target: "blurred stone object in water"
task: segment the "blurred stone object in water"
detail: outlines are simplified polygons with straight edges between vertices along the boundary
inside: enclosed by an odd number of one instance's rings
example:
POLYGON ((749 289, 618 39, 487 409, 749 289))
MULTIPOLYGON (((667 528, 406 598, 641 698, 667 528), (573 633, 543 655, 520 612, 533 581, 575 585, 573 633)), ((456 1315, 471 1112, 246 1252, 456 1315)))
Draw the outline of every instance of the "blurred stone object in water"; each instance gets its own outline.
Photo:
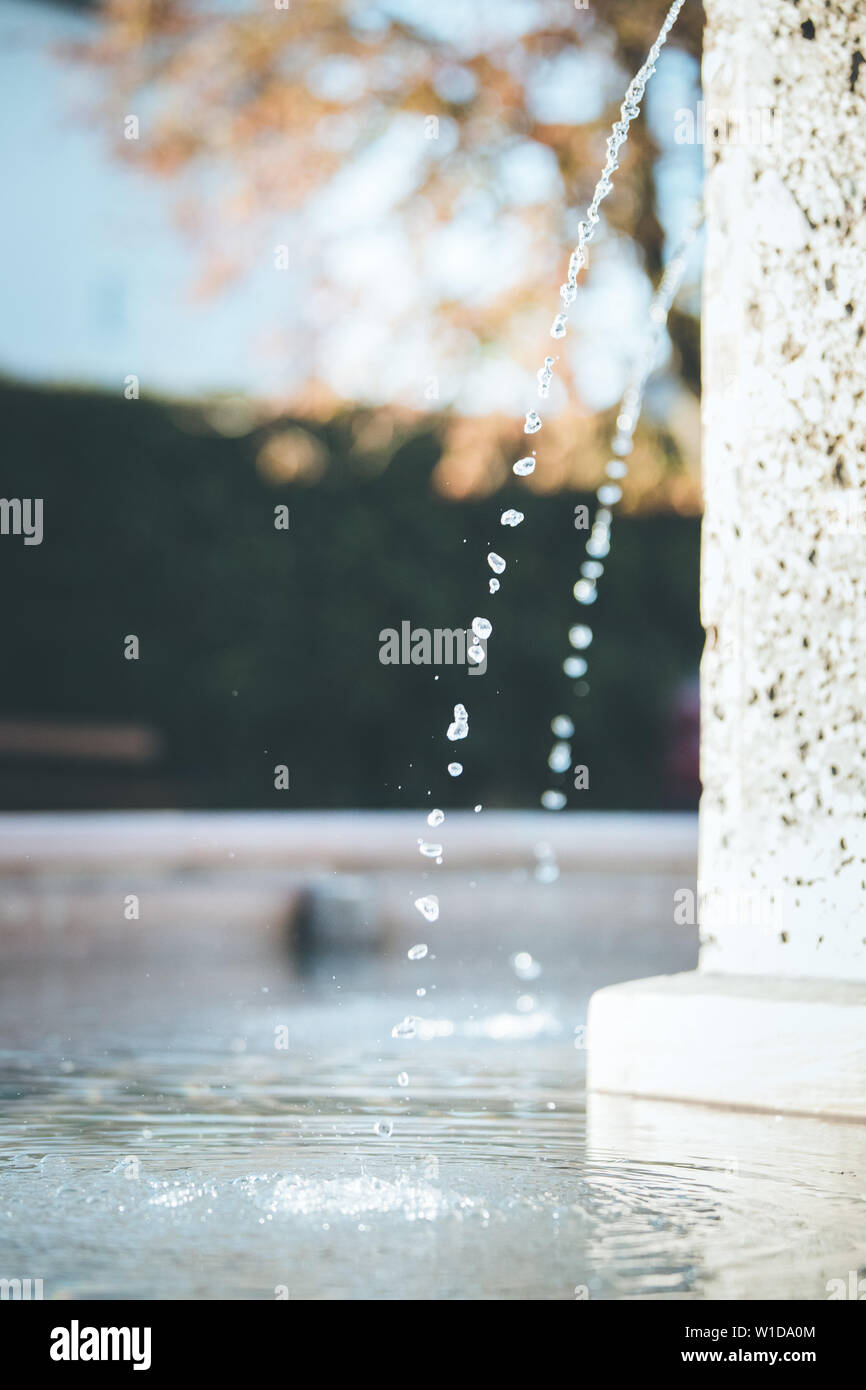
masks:
POLYGON ((378 949, 382 943, 382 921, 374 880, 365 876, 336 873, 316 880, 301 892, 297 899, 288 926, 292 948, 300 964, 336 952, 378 949))

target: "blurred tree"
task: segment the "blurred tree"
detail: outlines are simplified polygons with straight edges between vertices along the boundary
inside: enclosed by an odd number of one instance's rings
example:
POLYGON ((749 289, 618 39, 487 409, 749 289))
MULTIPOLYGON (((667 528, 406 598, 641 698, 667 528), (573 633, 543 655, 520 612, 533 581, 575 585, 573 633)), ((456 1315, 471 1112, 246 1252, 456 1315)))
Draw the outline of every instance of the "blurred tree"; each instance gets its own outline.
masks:
MULTIPOLYGON (((584 9, 566 0, 443 0, 435 5, 416 0, 235 0, 105 0, 98 37, 84 51, 110 75, 112 123, 120 153, 164 177, 183 175, 178 201, 183 221, 199 238, 205 255, 199 290, 213 290, 278 249, 262 229, 284 228, 285 251, 296 271, 302 311, 283 349, 295 368, 279 405, 327 419, 341 396, 486 415, 515 386, 513 419, 522 409, 519 389, 538 365, 568 253, 604 158, 604 143, 628 79, 640 65, 667 9, 668 0, 609 0, 584 9), (364 323, 363 344, 352 353, 347 343, 354 323, 364 323), (124 119, 138 114, 137 139, 124 138, 124 119), (344 370, 335 388, 335 357, 344 370)), ((636 265, 656 279, 664 250, 653 165, 659 150, 642 120, 632 126, 613 194, 603 205, 608 239, 634 245, 636 265)), ((433 485, 458 497, 492 489, 507 472, 502 457, 514 434, 504 413, 498 427, 477 433, 471 450, 457 420, 433 485)), ((601 462, 605 438, 581 401, 575 343, 559 345, 561 375, 585 418, 546 450, 548 486, 589 485, 601 462)), ((683 414, 681 391, 679 422, 626 506, 653 501, 693 511, 697 497, 694 411, 683 414), (660 475, 683 469, 685 456, 692 483, 666 487, 660 475)), ((697 391, 694 320, 682 313, 672 322, 679 379, 697 391)), ((697 0, 685 7, 670 42, 694 57, 699 53, 702 11, 697 0)), ((584 276, 590 288, 593 278, 597 250, 584 276)))

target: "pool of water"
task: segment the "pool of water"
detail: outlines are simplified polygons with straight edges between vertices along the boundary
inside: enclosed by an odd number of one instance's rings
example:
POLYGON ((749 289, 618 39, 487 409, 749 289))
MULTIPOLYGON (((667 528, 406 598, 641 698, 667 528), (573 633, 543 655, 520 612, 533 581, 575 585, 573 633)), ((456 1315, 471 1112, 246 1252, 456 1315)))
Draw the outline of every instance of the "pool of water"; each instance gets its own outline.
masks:
POLYGON ((169 960, 165 952, 134 962, 11 963, 0 987, 4 1034, 0 1065, 0 1277, 42 1278, 45 1298, 579 1299, 590 1298, 826 1298, 829 1279, 846 1279, 866 1263, 864 1137, 861 1126, 605 1098, 586 1103, 580 1030, 590 990, 610 978, 546 962, 536 979, 518 979, 506 958, 466 973, 437 961, 328 962, 302 975, 278 958, 169 960), (391 1027, 410 1012, 423 1019, 418 1036, 395 1040, 391 1027))

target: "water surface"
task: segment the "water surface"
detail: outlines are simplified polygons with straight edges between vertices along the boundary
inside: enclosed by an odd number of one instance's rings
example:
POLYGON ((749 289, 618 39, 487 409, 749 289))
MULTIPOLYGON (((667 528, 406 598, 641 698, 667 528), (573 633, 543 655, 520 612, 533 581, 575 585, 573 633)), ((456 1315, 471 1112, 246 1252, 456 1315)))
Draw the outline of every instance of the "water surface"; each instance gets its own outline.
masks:
POLYGON ((826 1283, 864 1265, 866 1198, 862 1127, 644 1102, 595 1100, 587 1112, 579 1029, 595 978, 548 962, 538 979, 518 981, 506 959, 493 961, 472 985, 433 954, 432 960, 329 964, 303 976, 280 960, 152 959, 113 965, 91 961, 12 963, 2 983, 4 1045, 0 1060, 0 1276, 43 1278, 46 1298, 574 1299, 655 1297, 826 1298, 826 1283), (396 1041, 391 1026, 410 1011, 424 1020, 420 1037, 396 1041), (288 1028, 288 1051, 275 1046, 281 1028, 288 1028))

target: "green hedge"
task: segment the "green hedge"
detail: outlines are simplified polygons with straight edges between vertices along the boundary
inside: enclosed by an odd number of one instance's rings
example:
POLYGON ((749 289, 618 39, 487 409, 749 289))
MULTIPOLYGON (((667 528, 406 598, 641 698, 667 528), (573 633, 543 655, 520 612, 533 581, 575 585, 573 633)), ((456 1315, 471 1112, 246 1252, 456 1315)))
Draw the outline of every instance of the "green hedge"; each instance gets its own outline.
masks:
MULTIPOLYGON (((546 785, 565 785, 546 771, 550 716, 564 710, 576 720, 575 759, 590 766, 591 789, 574 797, 579 806, 645 808, 665 805, 664 757, 668 711, 677 684, 697 671, 701 637, 698 616, 698 521, 664 517, 616 521, 609 567, 594 609, 579 609, 570 594, 582 554, 582 538, 572 525, 577 493, 538 498, 515 486, 490 499, 454 504, 433 493, 428 478, 439 454, 435 429, 417 433, 381 468, 353 456, 348 416, 317 431, 331 461, 318 483, 272 486, 255 469, 264 430, 229 439, 198 423, 196 411, 155 402, 6 386, 0 390, 7 443, 4 494, 45 498, 45 539, 28 548, 17 537, 0 536, 4 593, 2 715, 146 721, 164 734, 166 750, 155 791, 136 793, 134 783, 96 795, 96 802, 162 801, 187 807, 396 807, 427 803, 531 807, 546 785), (382 666, 378 632, 408 619, 424 628, 466 626, 477 613, 495 622, 487 674, 470 678, 464 670, 382 666), (586 615, 594 628, 589 695, 577 700, 561 671, 568 625, 586 615), (455 746, 443 739, 453 703, 459 698, 471 711, 471 739, 455 746), (486 552, 493 547, 510 557, 500 594, 489 597, 486 552), (514 503, 527 513, 523 527, 507 531, 498 524, 502 508, 514 503), (139 661, 123 659, 123 637, 132 632, 142 641, 139 661), (279 762, 290 768, 290 791, 273 790, 273 768, 279 762), (444 773, 452 756, 460 756, 468 771, 457 783, 444 773), (290 531, 274 529, 274 506, 290 507, 290 531)), ((58 767, 29 804, 93 804, 94 796, 77 790, 75 768, 58 767)), ((5 807, 22 803, 20 770, 3 792, 5 807)))

